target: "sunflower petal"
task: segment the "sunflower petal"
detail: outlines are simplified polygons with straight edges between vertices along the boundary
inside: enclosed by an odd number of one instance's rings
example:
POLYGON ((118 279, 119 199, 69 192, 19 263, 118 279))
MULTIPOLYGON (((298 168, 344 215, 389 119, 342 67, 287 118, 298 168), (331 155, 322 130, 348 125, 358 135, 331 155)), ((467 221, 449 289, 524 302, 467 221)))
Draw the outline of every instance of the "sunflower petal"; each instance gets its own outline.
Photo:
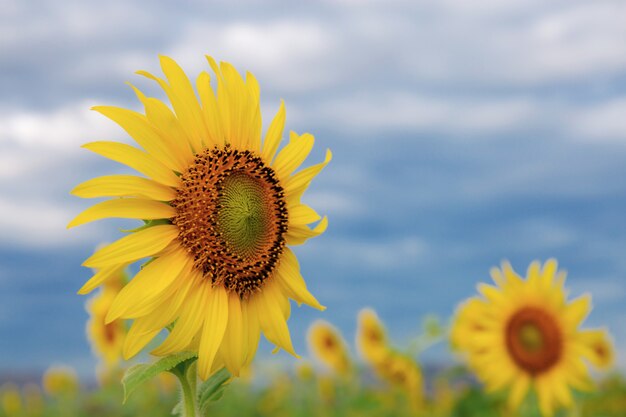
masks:
POLYGON ((115 264, 129 263, 147 257, 151 256, 162 250, 174 239, 178 236, 179 230, 175 225, 157 225, 128 235, 100 249, 93 255, 83 262, 83 266, 95 268, 101 268, 115 264))
POLYGON ((261 328, 266 337, 270 342, 283 349, 294 356, 299 357, 294 351, 289 331, 280 303, 273 292, 267 290, 267 285, 263 290, 251 296, 250 302, 254 307, 261 328))
POLYGON ((147 153, 140 150, 130 145, 122 143, 105 141, 98 141, 85 144, 82 147, 107 158, 123 164, 141 173, 162 184, 169 186, 176 187, 180 186, 180 178, 174 174, 172 170, 147 153))
POLYGON ((218 350, 223 340, 227 325, 229 316, 228 296, 224 287, 218 286, 209 291, 205 318, 199 345, 198 371, 201 378, 206 379, 209 375, 218 350))
POLYGON ((202 114, 208 130, 208 139, 205 139, 205 145, 208 147, 216 146, 220 148, 224 147, 224 136, 216 97, 210 82, 210 75, 206 72, 201 72, 196 81, 197 88, 202 104, 202 114))
POLYGON ((182 351, 192 340, 202 326, 204 318, 202 314, 206 308, 208 287, 210 284, 203 282, 199 282, 191 290, 181 309, 179 317, 173 329, 163 343, 158 348, 151 352, 153 355, 162 356, 182 351))
POLYGON ((306 225, 317 221, 321 219, 321 216, 310 207, 306 205, 302 204, 298 204, 288 208, 289 218, 289 223, 292 225, 306 225))
POLYGON ((298 202, 300 197, 306 189, 314 177, 318 175, 321 171, 332 159, 332 151, 327 150, 324 162, 312 166, 304 169, 283 181, 285 192, 288 199, 294 199, 298 202))
POLYGON ((315 237, 323 233, 326 229, 328 225, 328 221, 325 215, 318 224, 312 229, 306 226, 292 226, 290 225, 287 233, 285 237, 286 243, 289 245, 299 245, 303 243, 310 238, 315 237))
POLYGON ((140 113, 130 110, 112 106, 97 106, 92 108, 118 124, 143 148, 151 155, 169 168, 178 172, 182 172, 185 167, 180 165, 172 155, 168 152, 168 148, 164 143, 163 139, 149 122, 146 116, 140 113))
POLYGON ((247 339, 244 335, 246 330, 245 325, 240 298, 234 291, 228 297, 228 325, 225 332, 223 342, 220 348, 220 355, 223 359, 229 371, 235 376, 239 376, 240 371, 245 361, 247 347, 246 343, 247 339))
POLYGON ((178 289, 183 280, 177 279, 179 276, 184 277, 191 273, 192 260, 185 251, 175 250, 156 258, 141 269, 129 283, 122 289, 113 302, 106 317, 107 323, 119 318, 136 318, 149 313, 151 311, 145 311, 146 307, 156 306, 163 301, 168 294, 168 288, 173 285, 178 289))
POLYGON ((284 101, 282 100, 278 111, 271 123, 266 133, 263 144, 262 151, 262 156, 266 163, 271 164, 279 147, 282 138, 286 117, 286 113, 284 101))
POLYGON ((75 187, 70 194, 83 198, 95 198, 111 196, 127 197, 131 196, 136 197, 143 197, 160 201, 169 201, 175 199, 176 193, 174 189, 151 180, 131 175, 111 175, 94 178, 84 182, 75 187))
POLYGON ((244 366, 248 366, 254 358, 260 339, 260 326, 254 305, 253 307, 249 301, 241 303, 244 326, 245 331, 244 336, 246 340, 245 344, 247 347, 245 354, 245 361, 244 366))
POLYGON ((587 316, 591 310, 591 296, 587 294, 574 300, 568 304, 564 313, 563 316, 564 319, 570 328, 574 329, 578 327, 587 316))
POLYGON ((290 142, 280 151, 273 164, 273 167, 278 177, 284 181, 301 165, 308 156, 312 149, 314 144, 314 137, 307 133, 299 135, 292 131, 290 134, 290 142))
POLYGON ((164 219, 173 217, 176 213, 175 209, 171 206, 158 201, 142 199, 132 199, 116 199, 104 201, 90 207, 78 215, 68 224, 67 228, 71 228, 97 220, 114 217, 118 218, 141 219, 145 220, 164 219))
POLYGON ((300 272, 300 268, 296 257, 289 248, 286 248, 276 271, 276 276, 285 293, 299 304, 304 303, 314 308, 324 311, 326 307, 322 306, 318 301, 308 290, 305 282, 300 272))
POLYGON ((111 277, 117 275, 122 272, 127 265, 125 262, 121 264, 116 264, 102 268, 96 273, 78 290, 78 294, 83 295, 88 294, 107 280, 111 277))

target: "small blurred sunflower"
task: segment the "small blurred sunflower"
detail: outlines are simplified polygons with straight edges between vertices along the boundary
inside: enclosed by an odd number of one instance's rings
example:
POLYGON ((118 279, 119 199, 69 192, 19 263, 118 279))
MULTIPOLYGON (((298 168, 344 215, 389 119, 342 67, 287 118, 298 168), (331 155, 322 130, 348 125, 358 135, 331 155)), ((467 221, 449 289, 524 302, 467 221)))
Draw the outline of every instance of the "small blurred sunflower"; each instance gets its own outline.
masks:
POLYGON ((78 377, 74 369, 68 366, 62 365, 55 365, 46 370, 42 378, 42 387, 47 394, 53 396, 66 396, 74 394, 78 391, 79 387, 78 377))
POLYGON ((114 197, 91 207, 76 217, 68 227, 110 217, 141 219, 147 224, 90 256, 82 265, 100 269, 78 292, 84 294, 97 287, 116 271, 144 258, 151 258, 114 299, 106 318, 107 324, 121 318, 135 320, 124 343, 123 354, 126 359, 134 356, 166 326, 174 324, 168 337, 153 353, 161 356, 187 350, 198 351, 198 372, 203 379, 224 364, 234 376, 254 358, 261 331, 270 342, 295 355, 287 324, 290 313, 290 298, 319 309, 324 309, 307 289, 296 257, 287 245, 298 245, 325 231, 328 222, 300 200, 312 180, 330 161, 331 153, 327 150, 324 162, 296 172, 312 150, 314 140, 313 135, 290 133, 289 143, 279 151, 285 120, 285 110, 283 104, 261 140, 260 87, 252 74, 247 73, 245 79, 229 64, 206 57, 214 73, 217 92, 213 89, 210 73, 202 72, 196 80, 196 90, 176 61, 162 56, 160 61, 166 80, 143 71, 138 73, 157 82, 167 95, 172 107, 135 89, 138 98, 144 106, 145 114, 117 107, 101 106, 93 108, 120 125, 143 149, 117 142, 93 142, 83 147, 132 168, 147 176, 115 175, 99 177, 78 185, 71 193, 82 198, 114 197))
POLYGON ((309 348, 313 355, 339 375, 349 375, 351 368, 351 362, 349 356, 347 344, 337 329, 328 322, 322 320, 318 320, 310 326, 308 333, 308 340, 309 348))
POLYGON ((374 366, 384 360, 388 350, 388 341, 385 328, 383 324, 378 317, 374 310, 368 308, 360 311, 358 315, 358 319, 356 337, 356 345, 361 355, 369 364, 374 366))
POLYGON ((572 301, 567 301, 564 287, 565 273, 557 271, 557 261, 549 260, 542 266, 536 261, 529 266, 526 280, 517 275, 508 263, 502 263, 502 269, 493 268, 490 273, 497 286, 480 284, 478 288, 482 296, 469 299, 458 309, 451 333, 451 341, 454 347, 467 354, 469 365, 490 390, 509 388, 509 404, 513 409, 517 409, 531 388, 536 391, 541 412, 546 416, 551 416, 557 408, 572 406, 571 388, 586 390, 592 386, 584 359, 598 365, 603 360, 594 346, 599 347, 601 351, 610 352, 606 337, 596 331, 580 330, 580 326, 591 309, 591 297, 586 295, 572 301))
POLYGON ((117 365, 122 356, 122 349, 126 332, 126 328, 123 320, 115 320, 106 324, 105 317, 115 298, 126 282, 126 274, 122 271, 118 271, 117 274, 112 274, 103 284, 100 292, 87 302, 86 308, 90 316, 87 326, 87 335, 96 356, 102 359, 106 368, 111 369, 117 365))

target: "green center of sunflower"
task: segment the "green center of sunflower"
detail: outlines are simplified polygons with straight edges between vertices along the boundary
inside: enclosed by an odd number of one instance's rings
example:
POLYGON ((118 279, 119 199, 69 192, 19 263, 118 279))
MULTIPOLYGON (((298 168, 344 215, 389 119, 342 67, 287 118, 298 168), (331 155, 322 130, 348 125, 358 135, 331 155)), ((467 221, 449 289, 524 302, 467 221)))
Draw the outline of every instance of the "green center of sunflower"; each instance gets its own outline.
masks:
POLYGON ((536 375, 545 372, 558 362, 562 355, 563 344, 561 331, 554 317, 548 312, 541 308, 528 306, 520 309, 511 316, 506 327, 506 346, 511 357, 519 367, 532 375, 536 375))
POLYGON ((217 228, 230 250, 243 258, 251 258, 263 248, 272 237, 272 217, 271 202, 266 198, 265 190, 261 181, 248 175, 244 172, 236 171, 222 181, 220 195, 218 199, 217 228))
POLYGON ((195 161, 181 177, 182 185, 178 190, 176 199, 171 202, 177 213, 172 222, 180 228, 179 238, 182 244, 194 258, 194 266, 216 285, 223 285, 227 290, 237 292, 243 299, 258 289, 274 270, 285 245, 284 235, 287 231, 288 217, 283 189, 279 184, 273 169, 265 165, 261 158, 249 151, 226 149, 210 149, 196 155, 195 161))

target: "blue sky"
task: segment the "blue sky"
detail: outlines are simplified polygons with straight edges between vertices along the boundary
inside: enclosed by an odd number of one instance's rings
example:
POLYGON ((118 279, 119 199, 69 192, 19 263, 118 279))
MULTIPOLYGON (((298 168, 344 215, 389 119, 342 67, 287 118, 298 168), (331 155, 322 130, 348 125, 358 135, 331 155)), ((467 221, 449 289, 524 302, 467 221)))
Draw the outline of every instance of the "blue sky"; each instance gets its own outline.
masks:
MULTIPOLYGON (((68 196, 73 185, 99 174, 121 172, 125 169, 81 150, 80 144, 95 140, 128 140, 121 129, 88 109, 94 104, 111 104, 140 109, 126 80, 158 96, 158 90, 133 72, 142 69, 158 72, 158 53, 173 56, 193 76, 206 68, 205 53, 254 73, 261 85, 264 120, 270 120, 283 98, 287 105, 287 129, 313 133, 318 141, 310 163, 321 161, 325 148, 333 149, 334 161, 313 185, 304 199, 331 220, 328 233, 297 250, 307 282, 329 310, 295 309, 290 323, 296 348, 305 353, 305 328, 316 318, 328 319, 353 338, 356 312, 367 305, 376 308, 389 326, 395 342, 403 344, 428 312, 448 318, 457 302, 473 294, 476 282, 487 281, 489 268, 508 258, 522 272, 531 260, 556 257, 569 274, 568 285, 573 295, 591 292, 595 306, 588 325, 608 325, 619 345, 626 346, 626 180, 626 4, 618 1, 375 1, 266 2, 212 3, 197 1, 166 3, 68 1, 64 2, 3 0, 0 17, 0 307, 0 373, 37 372, 53 362, 69 363, 88 376, 95 363, 84 336, 85 298, 74 294, 90 273, 79 265, 99 243, 114 240, 128 223, 110 220, 67 231, 65 224, 90 203, 68 196)), ((426 359, 443 360, 443 351, 434 351, 426 359)))

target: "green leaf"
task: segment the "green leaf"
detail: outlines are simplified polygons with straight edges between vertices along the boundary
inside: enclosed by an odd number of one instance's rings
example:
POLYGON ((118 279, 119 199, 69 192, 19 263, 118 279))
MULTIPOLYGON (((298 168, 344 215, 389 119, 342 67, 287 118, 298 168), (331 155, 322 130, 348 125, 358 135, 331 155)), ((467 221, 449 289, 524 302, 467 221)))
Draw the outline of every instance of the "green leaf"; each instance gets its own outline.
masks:
POLYGON ((202 414, 206 414, 209 406, 211 402, 216 401, 220 399, 226 386, 230 382, 231 376, 226 368, 223 368, 216 372, 199 387, 198 400, 198 405, 202 414))
POLYGON ((193 352, 183 352, 164 357, 151 364, 141 364, 135 365, 128 369, 122 379, 122 382, 124 390, 124 403, 133 391, 139 386, 162 372, 168 371, 174 368, 183 362, 196 359, 197 354, 193 352))

